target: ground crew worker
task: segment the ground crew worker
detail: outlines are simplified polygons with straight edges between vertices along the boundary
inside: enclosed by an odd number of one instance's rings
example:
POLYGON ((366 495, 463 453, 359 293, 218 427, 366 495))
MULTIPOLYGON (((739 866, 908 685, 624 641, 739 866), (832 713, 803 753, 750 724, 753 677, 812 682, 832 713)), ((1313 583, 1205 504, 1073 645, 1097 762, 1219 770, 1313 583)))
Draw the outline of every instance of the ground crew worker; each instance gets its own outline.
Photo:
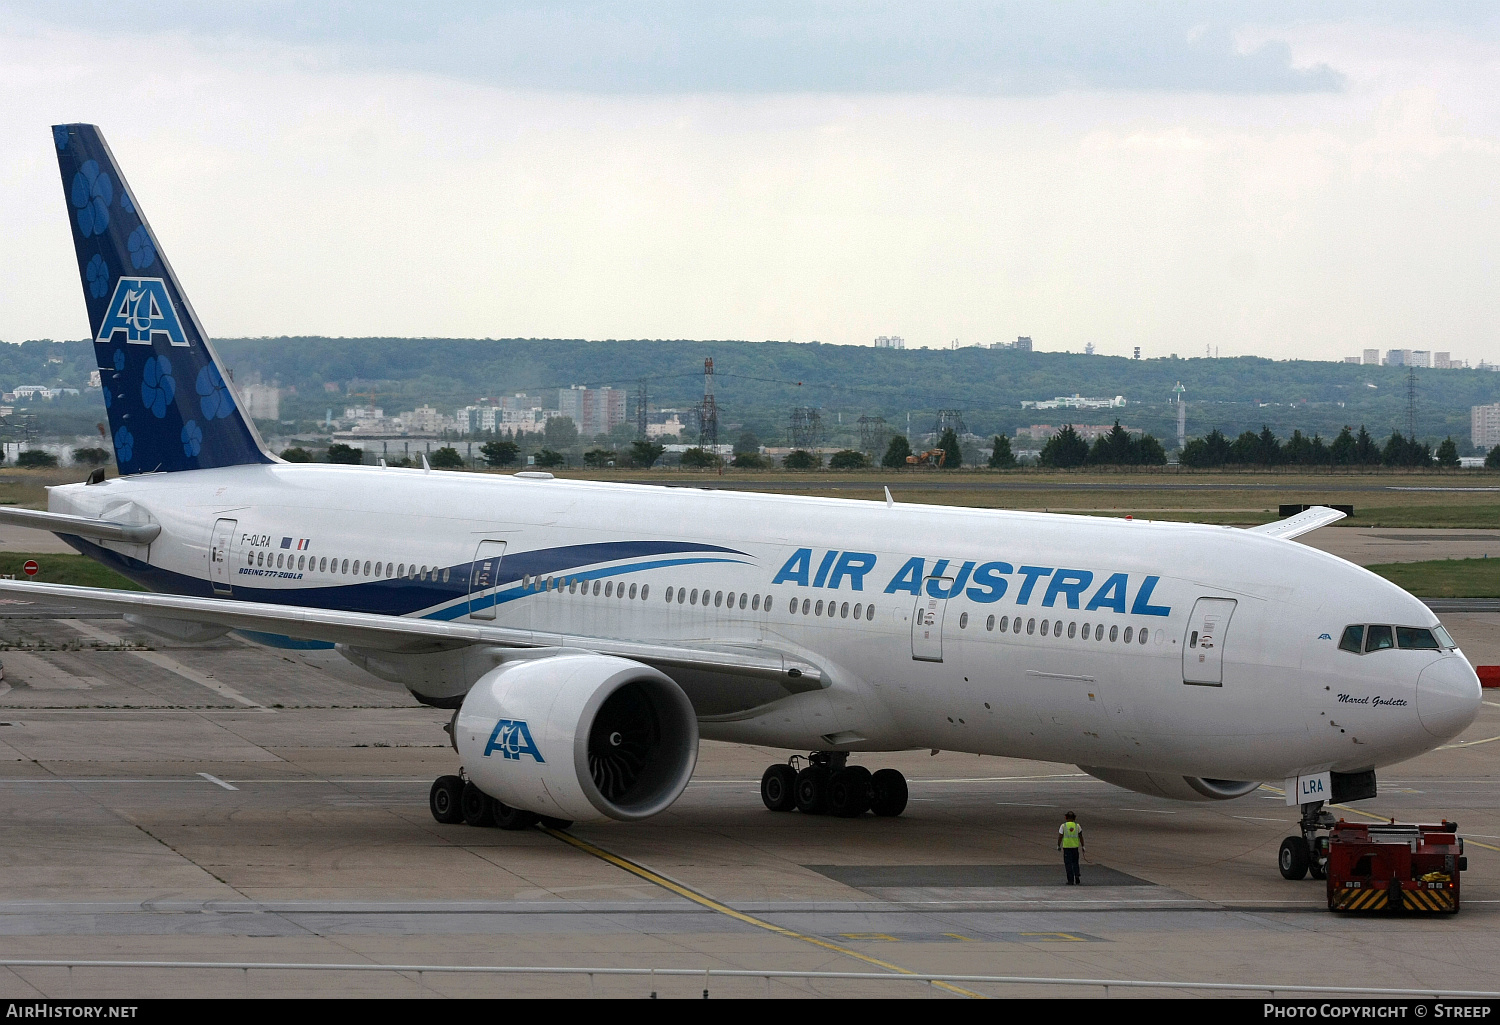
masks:
POLYGON ((1084 847, 1082 826, 1077 823, 1075 813, 1069 810, 1065 816, 1065 821, 1060 825, 1058 833, 1058 848, 1062 851, 1067 879, 1069 885, 1082 883, 1079 862, 1080 854, 1084 847))

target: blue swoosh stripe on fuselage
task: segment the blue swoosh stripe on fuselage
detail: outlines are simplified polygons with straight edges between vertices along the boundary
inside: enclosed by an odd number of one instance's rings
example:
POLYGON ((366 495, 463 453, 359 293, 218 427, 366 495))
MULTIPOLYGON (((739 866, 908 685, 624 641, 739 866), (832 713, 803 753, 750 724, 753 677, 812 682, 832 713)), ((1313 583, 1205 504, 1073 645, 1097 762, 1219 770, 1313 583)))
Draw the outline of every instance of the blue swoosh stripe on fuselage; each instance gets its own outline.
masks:
MULTIPOLYGON (((314 587, 256 588, 231 580, 233 599, 289 606, 407 616, 418 614, 440 619, 455 619, 469 611, 467 585, 473 562, 449 568, 449 582, 402 578, 314 587)), ((741 562, 745 559, 704 557, 639 563, 631 567, 595 568, 572 575, 570 569, 636 556, 696 552, 711 552, 748 558, 747 553, 719 546, 681 542, 636 541, 599 543, 519 552, 503 556, 497 586, 517 583, 525 577, 566 575, 589 579, 665 566, 715 562, 741 562)), ((80 552, 154 592, 197 597, 218 597, 208 579, 166 570, 103 547, 75 535, 57 535, 80 552)), ((502 601, 514 600, 530 592, 513 588, 502 601)))
MULTIPOLYGON (((624 575, 654 569, 676 566, 718 563, 730 563, 747 564, 745 560, 722 558, 683 558, 685 559, 661 560, 631 565, 608 567, 568 574, 568 579, 586 581, 624 575)), ((546 593, 540 588, 515 587, 504 591, 497 590, 491 595, 450 606, 429 614, 425 618, 448 620, 456 619, 474 610, 500 605, 532 595, 546 593)))

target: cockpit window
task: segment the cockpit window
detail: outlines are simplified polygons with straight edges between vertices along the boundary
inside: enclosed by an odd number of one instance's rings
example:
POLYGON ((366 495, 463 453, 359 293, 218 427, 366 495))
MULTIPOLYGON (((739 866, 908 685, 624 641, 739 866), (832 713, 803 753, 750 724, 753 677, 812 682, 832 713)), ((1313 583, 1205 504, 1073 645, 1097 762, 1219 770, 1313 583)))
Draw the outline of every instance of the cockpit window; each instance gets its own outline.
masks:
POLYGON ((1435 627, 1433 632, 1443 648, 1455 648, 1456 644, 1446 630, 1440 625, 1435 627))
POLYGON ((1368 627, 1365 648, 1366 653, 1395 647, 1392 628, 1385 625, 1373 625, 1368 627))
POLYGON ((1352 625, 1346 627, 1339 644, 1340 650, 1356 653, 1361 653, 1363 646, 1364 625, 1352 625))
POLYGON ((1439 645, 1431 630, 1421 628, 1403 627, 1397 627, 1396 631, 1398 646, 1403 649, 1438 650, 1439 645))

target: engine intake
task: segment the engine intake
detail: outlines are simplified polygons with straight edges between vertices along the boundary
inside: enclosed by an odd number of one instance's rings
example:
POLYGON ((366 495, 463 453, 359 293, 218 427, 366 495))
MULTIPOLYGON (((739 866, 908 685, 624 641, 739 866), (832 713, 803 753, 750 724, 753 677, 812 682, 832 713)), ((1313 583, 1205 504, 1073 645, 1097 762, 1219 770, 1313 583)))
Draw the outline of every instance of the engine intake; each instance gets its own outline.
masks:
POLYGON ((1172 799, 1190 801, 1227 800, 1244 796, 1260 788, 1260 781, 1240 781, 1213 779, 1137 770, 1123 770, 1079 765, 1084 772, 1107 783, 1140 793, 1172 799))
POLYGON ((657 670, 629 659, 579 652, 510 661, 482 677, 466 695, 454 725, 455 743, 470 779, 483 791, 511 807, 577 821, 602 819, 639 820, 661 812, 679 797, 695 769, 699 736, 694 708, 676 683, 657 670))

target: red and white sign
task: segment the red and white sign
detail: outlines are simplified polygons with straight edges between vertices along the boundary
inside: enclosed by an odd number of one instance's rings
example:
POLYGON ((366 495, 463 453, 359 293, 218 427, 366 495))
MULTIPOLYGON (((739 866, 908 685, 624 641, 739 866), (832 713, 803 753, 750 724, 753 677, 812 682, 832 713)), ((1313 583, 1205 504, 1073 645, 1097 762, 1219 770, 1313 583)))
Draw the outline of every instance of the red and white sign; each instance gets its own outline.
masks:
POLYGON ((33 560, 28 560, 23 566, 23 570, 28 577, 33 577, 39 572, 39 566, 37 562, 33 560))

